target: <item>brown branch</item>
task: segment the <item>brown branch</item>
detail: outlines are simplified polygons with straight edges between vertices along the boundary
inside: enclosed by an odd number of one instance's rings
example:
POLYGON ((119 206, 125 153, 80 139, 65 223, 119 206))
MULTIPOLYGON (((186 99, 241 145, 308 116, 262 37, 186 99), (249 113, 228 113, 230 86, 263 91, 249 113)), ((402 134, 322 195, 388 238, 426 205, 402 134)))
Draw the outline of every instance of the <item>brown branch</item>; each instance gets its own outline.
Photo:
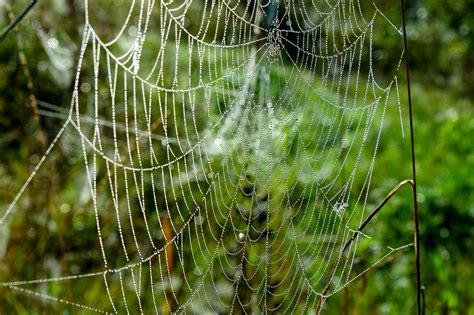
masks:
POLYGON ((347 249, 357 236, 372 219, 387 203, 402 187, 408 184, 409 184, 413 187, 413 180, 409 179, 408 179, 401 182, 394 187, 387 195, 378 207, 375 208, 359 227, 353 235, 346 243, 344 247, 343 252, 347 249))

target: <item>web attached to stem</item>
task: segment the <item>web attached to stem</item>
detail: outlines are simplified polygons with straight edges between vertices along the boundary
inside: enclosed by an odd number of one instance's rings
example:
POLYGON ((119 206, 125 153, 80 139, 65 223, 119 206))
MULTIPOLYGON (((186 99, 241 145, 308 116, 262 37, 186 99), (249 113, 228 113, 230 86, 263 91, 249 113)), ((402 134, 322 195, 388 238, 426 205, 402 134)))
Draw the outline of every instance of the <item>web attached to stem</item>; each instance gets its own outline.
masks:
MULTIPOLYGON (((402 118, 396 74, 385 83, 376 81, 373 40, 376 23, 386 23, 395 34, 401 31, 373 4, 363 7, 358 0, 318 1, 243 1, 201 0, 174 1, 132 0, 121 26, 112 36, 94 24, 89 2, 84 0, 85 23, 71 105, 68 112, 47 104, 42 106, 65 119, 64 125, 13 202, 2 215, 0 223, 5 224, 25 190, 66 130, 72 129, 83 156, 85 178, 90 194, 102 264, 102 270, 68 276, 1 283, 5 288, 91 311, 108 313, 193 312, 200 313, 305 312, 344 288, 366 271, 393 253, 412 245, 390 248, 365 269, 354 271, 359 243, 371 237, 356 231, 368 213, 367 202, 386 112, 390 106, 397 106, 402 118), (102 301, 82 303, 30 289, 32 285, 88 280, 103 281, 102 301), (347 250, 342 247, 355 233, 359 234, 347 250), (362 186, 353 185, 362 178, 362 186)), ((394 69, 397 73, 402 57, 394 69)))

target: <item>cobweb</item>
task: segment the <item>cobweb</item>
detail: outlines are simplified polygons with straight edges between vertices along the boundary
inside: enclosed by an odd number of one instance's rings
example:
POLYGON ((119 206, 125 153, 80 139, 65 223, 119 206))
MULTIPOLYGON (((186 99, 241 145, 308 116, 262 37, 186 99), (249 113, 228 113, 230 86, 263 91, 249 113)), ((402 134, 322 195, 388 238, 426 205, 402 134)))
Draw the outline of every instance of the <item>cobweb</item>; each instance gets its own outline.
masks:
POLYGON ((367 202, 386 112, 392 106, 402 115, 397 77, 403 53, 386 82, 377 81, 373 39, 378 24, 399 35, 399 30, 374 3, 361 4, 358 0, 320 1, 267 1, 199 0, 175 1, 131 0, 125 15, 104 11, 123 22, 113 35, 96 25, 88 1, 84 0, 85 21, 71 105, 67 112, 48 104, 42 106, 66 119, 61 129, 12 203, 2 214, 0 224, 8 222, 23 194, 54 148, 66 135, 73 140, 83 158, 83 179, 87 184, 91 200, 89 206, 95 217, 97 240, 101 263, 74 275, 62 274, 56 277, 5 282, 1 286, 56 303, 67 304, 85 311, 108 313, 152 313, 185 312, 210 313, 309 312, 391 254, 413 244, 389 247, 364 268, 354 267, 360 255, 366 255, 359 245, 372 237, 356 231, 369 212, 367 202), (97 280, 103 283, 102 295, 85 301, 62 297, 47 289, 47 284, 97 280), (347 249, 343 246, 355 233, 356 237, 347 249), (356 179, 364 185, 353 185, 356 179))

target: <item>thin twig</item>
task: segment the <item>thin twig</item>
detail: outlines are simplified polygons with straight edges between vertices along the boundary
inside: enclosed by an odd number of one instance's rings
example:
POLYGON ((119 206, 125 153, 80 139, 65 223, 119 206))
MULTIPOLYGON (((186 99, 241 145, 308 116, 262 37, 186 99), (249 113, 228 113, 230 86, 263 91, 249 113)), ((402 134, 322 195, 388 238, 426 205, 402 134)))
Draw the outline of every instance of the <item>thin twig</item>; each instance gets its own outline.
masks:
POLYGON ((413 187, 413 182, 410 178, 401 182, 394 187, 387 195, 379 206, 375 208, 359 227, 353 235, 346 243, 343 249, 343 253, 346 250, 359 234, 361 233, 364 228, 372 219, 386 204, 402 187, 408 184, 409 184, 413 187))
POLYGON ((12 22, 11 23, 1 34, 0 37, 0 42, 4 40, 9 33, 16 27, 16 25, 22 21, 33 7, 35 6, 38 1, 39 0, 32 0, 32 1, 26 9, 12 22))

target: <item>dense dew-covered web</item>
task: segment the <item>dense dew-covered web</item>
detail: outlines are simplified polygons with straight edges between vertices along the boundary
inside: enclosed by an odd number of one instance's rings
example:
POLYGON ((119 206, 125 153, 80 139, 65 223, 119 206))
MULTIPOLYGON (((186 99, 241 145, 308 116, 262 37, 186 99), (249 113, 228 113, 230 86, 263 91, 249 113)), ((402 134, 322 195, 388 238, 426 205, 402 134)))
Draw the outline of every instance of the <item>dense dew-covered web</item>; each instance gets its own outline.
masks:
MULTIPOLYGON (((71 105, 68 112, 61 112, 66 122, 11 205, 1 215, 1 226, 17 213, 16 207, 23 193, 66 132, 71 131, 83 157, 83 174, 91 196, 90 209, 95 215, 97 246, 100 250, 102 268, 70 275, 66 272, 59 277, 5 282, 2 286, 47 300, 89 311, 112 313, 234 313, 309 312, 388 256, 412 244, 388 249, 364 268, 354 269, 360 242, 371 237, 356 230, 370 211, 367 204, 377 151, 382 138, 385 113, 391 105, 402 115, 397 78, 401 60, 393 66, 393 76, 384 82, 376 80, 373 41, 378 24, 386 25, 395 35, 401 32, 374 3, 361 3, 357 0, 310 0, 268 1, 202 0, 172 1, 130 0, 124 13, 110 16, 124 21, 112 34, 95 24, 88 2, 84 0, 85 21, 71 105), (73 300, 35 289, 34 285, 94 280, 103 281, 102 302, 73 300), (348 248, 343 246, 356 234, 348 248), (356 180, 364 184, 354 186, 356 180)), ((59 110, 52 105, 43 104, 45 110, 59 110)))

